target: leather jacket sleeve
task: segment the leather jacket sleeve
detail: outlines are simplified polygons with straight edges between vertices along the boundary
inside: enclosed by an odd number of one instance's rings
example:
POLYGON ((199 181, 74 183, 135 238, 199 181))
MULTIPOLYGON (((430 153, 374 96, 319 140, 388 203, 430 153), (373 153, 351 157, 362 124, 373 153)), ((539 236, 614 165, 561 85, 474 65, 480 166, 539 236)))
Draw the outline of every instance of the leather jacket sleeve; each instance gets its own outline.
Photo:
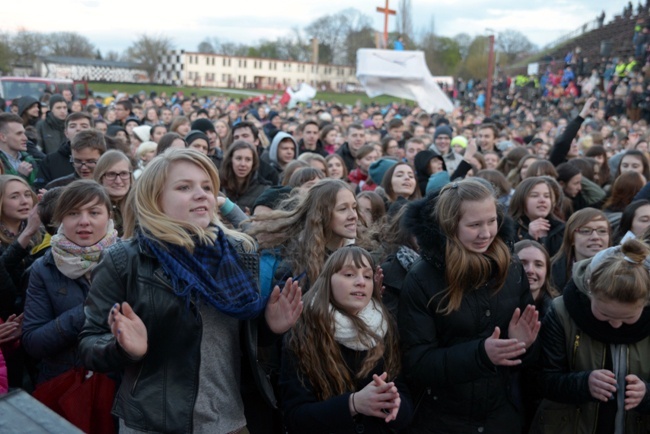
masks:
POLYGON ((591 371, 571 372, 570 367, 570 356, 567 352, 567 341, 570 337, 565 336, 565 331, 554 305, 545 316, 540 333, 542 352, 542 371, 540 375, 540 384, 543 397, 557 402, 574 404, 578 405, 592 400, 588 385, 588 379, 591 371))
POLYGON ((124 278, 116 269, 115 261, 124 260, 115 257, 114 249, 109 249, 94 272, 92 285, 84 306, 85 322, 79 337, 79 346, 80 358, 88 369, 104 372, 119 370, 125 366, 138 362, 129 357, 126 353, 117 343, 115 338, 112 334, 107 320, 110 310, 116 302, 126 301, 126 288, 124 278))

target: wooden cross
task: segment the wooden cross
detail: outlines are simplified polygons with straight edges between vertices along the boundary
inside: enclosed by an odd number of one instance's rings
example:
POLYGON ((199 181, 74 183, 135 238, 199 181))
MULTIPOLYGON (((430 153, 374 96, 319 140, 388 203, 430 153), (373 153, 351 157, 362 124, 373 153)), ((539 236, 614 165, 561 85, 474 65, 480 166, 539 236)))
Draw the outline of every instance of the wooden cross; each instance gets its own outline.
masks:
POLYGON ((389 9, 389 0, 386 0, 386 3, 385 8, 378 7, 376 8, 377 12, 383 13, 384 15, 385 20, 384 25, 384 31, 383 35, 384 41, 384 48, 388 48, 388 19, 389 15, 396 15, 396 11, 394 10, 389 9))

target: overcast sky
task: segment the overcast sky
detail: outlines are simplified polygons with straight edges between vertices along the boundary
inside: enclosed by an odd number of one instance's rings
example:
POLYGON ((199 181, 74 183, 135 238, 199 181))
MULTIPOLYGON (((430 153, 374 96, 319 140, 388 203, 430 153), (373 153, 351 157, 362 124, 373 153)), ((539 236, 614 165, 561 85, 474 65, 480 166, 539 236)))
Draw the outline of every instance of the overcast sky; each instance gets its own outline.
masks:
MULTIPOLYGON (((22 28, 41 32, 62 31, 75 31, 84 35, 103 53, 111 50, 121 52, 141 33, 163 34, 172 38, 175 48, 193 51, 206 36, 236 42, 253 43, 263 38, 270 39, 285 35, 295 26, 302 28, 318 17, 352 7, 372 17, 376 30, 383 31, 383 16, 375 11, 375 7, 384 5, 386 0, 332 0, 311 2, 303 0, 220 0, 209 2, 168 1, 158 0, 42 0, 3 1, 0 17, 0 31, 14 32, 22 28)), ((607 22, 616 14, 620 14, 628 1, 621 0, 411 0, 415 32, 430 28, 433 21, 436 34, 450 37, 462 32, 472 35, 485 34, 488 28, 497 32, 507 29, 522 31, 535 44, 541 47, 592 20, 605 9, 607 22)), ((400 0, 390 0, 390 8, 396 9, 400 0)), ((391 16, 388 29, 395 30, 395 19, 391 16)))

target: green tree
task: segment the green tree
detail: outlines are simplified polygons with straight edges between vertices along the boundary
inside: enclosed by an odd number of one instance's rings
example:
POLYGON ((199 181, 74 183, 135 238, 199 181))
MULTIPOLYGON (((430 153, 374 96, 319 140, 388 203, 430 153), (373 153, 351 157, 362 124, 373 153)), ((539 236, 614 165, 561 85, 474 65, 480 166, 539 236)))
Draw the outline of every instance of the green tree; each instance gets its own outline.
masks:
POLYGON ((472 41, 468 48, 468 54, 459 71, 460 76, 466 79, 472 78, 479 79, 487 78, 488 71, 489 39, 485 36, 476 36, 472 41))
POLYGON ((155 36, 151 36, 143 34, 127 49, 126 54, 127 59, 140 64, 142 68, 146 71, 149 77, 150 81, 154 82, 156 69, 162 55, 172 50, 173 46, 172 40, 167 37, 161 35, 155 36))

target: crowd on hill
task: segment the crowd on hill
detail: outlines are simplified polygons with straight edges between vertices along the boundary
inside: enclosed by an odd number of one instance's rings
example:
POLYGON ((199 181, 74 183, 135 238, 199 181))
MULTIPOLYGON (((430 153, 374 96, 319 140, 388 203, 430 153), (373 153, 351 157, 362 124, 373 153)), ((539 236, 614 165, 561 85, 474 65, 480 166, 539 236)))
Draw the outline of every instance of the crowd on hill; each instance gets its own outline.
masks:
MULTIPOLYGON (((45 402, 59 399, 62 378, 91 369, 90 380, 109 386, 92 401, 104 401, 104 424, 83 429, 94 432, 356 433, 513 433, 528 432, 629 433, 649 430, 650 278, 650 95, 642 66, 612 70, 605 61, 589 78, 549 72, 538 80, 503 79, 496 84, 490 114, 484 114, 482 85, 458 86, 454 112, 427 113, 405 104, 347 106, 317 101, 290 108, 265 99, 241 105, 230 98, 138 93, 77 101, 68 93, 15 99, 0 116, 0 391, 23 387, 45 402)), ((59 413, 78 423, 65 409, 55 406, 59 413)))

